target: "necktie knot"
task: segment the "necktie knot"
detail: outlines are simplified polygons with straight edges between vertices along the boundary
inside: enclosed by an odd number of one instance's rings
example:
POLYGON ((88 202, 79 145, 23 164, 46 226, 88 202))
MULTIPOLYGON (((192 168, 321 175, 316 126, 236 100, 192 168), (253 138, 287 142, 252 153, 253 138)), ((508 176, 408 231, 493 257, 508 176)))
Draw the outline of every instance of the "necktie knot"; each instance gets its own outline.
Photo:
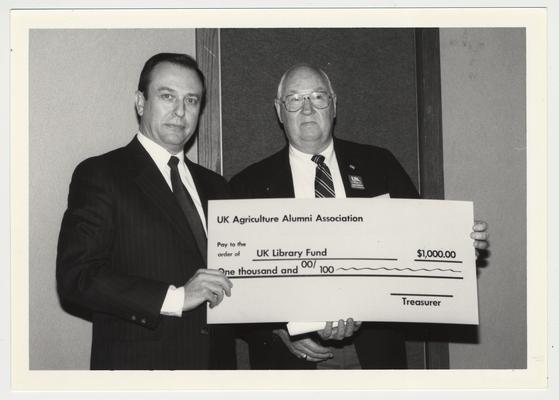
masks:
POLYGON ((325 157, 322 155, 318 154, 311 156, 311 160, 317 164, 318 165, 320 165, 324 163, 325 157))
POLYGON ((167 164, 168 164, 168 166, 172 168, 177 166, 179 162, 179 158, 175 156, 171 156, 167 164))

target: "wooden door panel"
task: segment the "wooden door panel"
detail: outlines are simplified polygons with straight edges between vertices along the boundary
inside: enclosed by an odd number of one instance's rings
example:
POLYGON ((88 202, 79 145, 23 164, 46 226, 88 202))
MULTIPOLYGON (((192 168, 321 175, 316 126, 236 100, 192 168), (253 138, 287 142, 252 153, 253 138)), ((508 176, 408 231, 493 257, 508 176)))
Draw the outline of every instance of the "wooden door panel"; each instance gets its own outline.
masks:
POLYGON ((224 175, 229 178, 251 163, 258 161, 283 147, 285 143, 284 135, 275 115, 274 104, 278 83, 284 71, 294 64, 304 62, 319 66, 329 75, 338 97, 338 110, 334 135, 341 138, 387 147, 396 155, 417 186, 418 182, 416 73, 415 66, 415 34, 413 29, 221 29, 221 48, 223 164, 224 175))

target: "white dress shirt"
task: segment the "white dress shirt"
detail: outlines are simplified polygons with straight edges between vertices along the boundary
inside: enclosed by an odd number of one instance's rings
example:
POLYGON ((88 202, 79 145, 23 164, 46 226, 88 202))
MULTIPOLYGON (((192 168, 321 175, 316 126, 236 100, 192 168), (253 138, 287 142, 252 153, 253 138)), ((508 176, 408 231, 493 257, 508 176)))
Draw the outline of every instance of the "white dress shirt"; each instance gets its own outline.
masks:
MULTIPOLYGON (((289 160, 292 173, 295 198, 315 198, 315 189, 314 191, 315 177, 317 164, 311 158, 313 154, 304 153, 296 149, 290 143, 289 148, 289 160)), ((344 187, 333 146, 333 141, 332 139, 326 149, 319 154, 325 157, 324 163, 328 166, 332 177, 336 198, 345 198, 346 196, 344 187)))
MULTIPOLYGON (((140 143, 146 150, 157 166, 170 189, 172 190, 172 186, 170 172, 170 168, 167 163, 172 155, 179 158, 178 169, 181 180, 192 199, 202 222, 203 227, 207 235, 206 221, 203 208, 191 174, 184 160, 184 152, 180 152, 176 154, 171 154, 161 146, 140 132, 136 135, 140 143)), ((160 312, 165 315, 181 317, 184 303, 184 287, 177 288, 173 285, 170 285, 160 312)))

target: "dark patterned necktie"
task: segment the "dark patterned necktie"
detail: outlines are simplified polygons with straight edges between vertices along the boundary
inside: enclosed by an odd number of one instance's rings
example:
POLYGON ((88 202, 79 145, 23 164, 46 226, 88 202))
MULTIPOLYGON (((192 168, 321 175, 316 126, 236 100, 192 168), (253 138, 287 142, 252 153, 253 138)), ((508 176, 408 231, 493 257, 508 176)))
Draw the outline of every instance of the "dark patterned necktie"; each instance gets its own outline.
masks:
POLYGON ((181 180, 177 166, 179 161, 178 157, 171 156, 168 162, 171 172, 171 180, 173 193, 188 222, 205 264, 206 264, 207 241, 206 234, 199 215, 192 199, 181 180))
POLYGON ((324 163, 325 157, 321 155, 313 155, 311 159, 317 164, 315 178, 315 198, 335 197, 335 193, 334 188, 332 177, 328 166, 324 163))

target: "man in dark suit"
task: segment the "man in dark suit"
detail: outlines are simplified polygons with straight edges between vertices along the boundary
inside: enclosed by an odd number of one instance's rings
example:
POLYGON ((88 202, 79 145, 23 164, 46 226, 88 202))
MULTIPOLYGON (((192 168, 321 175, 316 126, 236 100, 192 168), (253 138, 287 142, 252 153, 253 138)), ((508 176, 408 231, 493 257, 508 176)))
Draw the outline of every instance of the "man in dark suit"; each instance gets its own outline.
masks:
MULTIPOLYGON (((333 138, 333 124, 336 113, 336 96, 329 79, 323 71, 307 65, 296 65, 287 71, 281 79, 275 104, 277 115, 284 128, 289 143, 285 148, 270 157, 250 166, 231 179, 231 184, 235 197, 240 198, 370 197, 388 194, 395 198, 419 198, 418 193, 410 179, 396 159, 388 150, 373 146, 354 143, 333 138)), ((251 367, 256 369, 359 368, 375 369, 388 368, 406 368, 405 340, 403 330, 396 324, 366 322, 362 324, 349 318, 338 322, 337 328, 330 322, 326 323, 325 328, 313 334, 290 337, 283 324, 264 324, 246 327, 246 337, 249 343, 251 367)), ((472 236, 476 248, 485 248, 487 236, 485 223, 475 224, 472 236)))
POLYGON ((71 181, 67 209, 64 215, 59 238, 57 261, 57 284, 62 301, 76 304, 91 311, 93 326, 91 369, 235 369, 234 340, 225 327, 211 328, 206 325, 206 302, 213 308, 231 293, 231 282, 219 271, 206 269, 206 245, 205 216, 208 200, 229 197, 228 185, 222 177, 189 161, 184 154, 184 147, 195 131, 205 92, 203 76, 193 58, 182 54, 160 53, 149 59, 141 72, 135 104, 139 120, 139 132, 127 146, 84 161, 76 168, 71 181))

